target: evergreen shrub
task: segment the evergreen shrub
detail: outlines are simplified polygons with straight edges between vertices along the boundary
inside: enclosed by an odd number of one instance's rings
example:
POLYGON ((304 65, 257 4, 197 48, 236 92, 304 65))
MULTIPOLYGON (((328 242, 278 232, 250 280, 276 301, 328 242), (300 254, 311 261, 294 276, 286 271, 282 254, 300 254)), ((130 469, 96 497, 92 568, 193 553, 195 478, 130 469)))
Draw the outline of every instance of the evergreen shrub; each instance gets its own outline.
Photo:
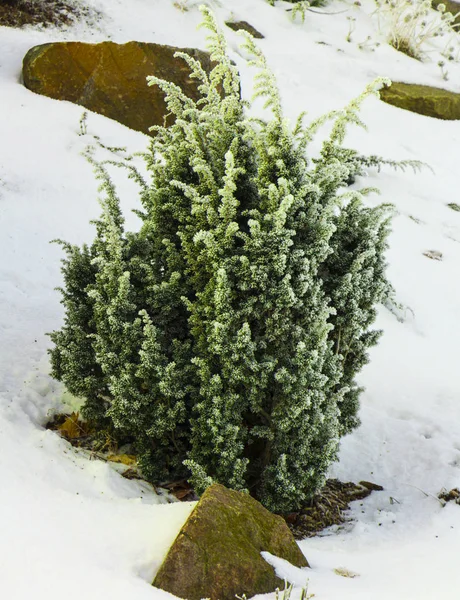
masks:
POLYGON ((390 294, 384 258, 391 210, 384 204, 371 209, 362 202, 365 191, 350 191, 346 183, 361 169, 356 153, 342 147, 347 123, 360 123, 357 112, 364 97, 376 93, 383 81, 374 82, 344 110, 324 116, 305 128, 302 115, 293 130, 284 118, 275 79, 250 35, 244 44, 257 68, 255 95, 265 98, 269 119, 251 118, 247 104, 241 100, 239 72, 227 56, 225 41, 208 9, 203 9, 214 67, 209 76, 195 59, 180 53, 200 85, 201 98, 195 103, 172 83, 152 77, 149 83, 161 87, 175 122, 169 128, 155 127, 156 134, 145 157, 149 178, 147 182, 129 162, 123 164, 140 187, 142 227, 127 233, 116 193, 105 164, 95 164, 102 191, 102 214, 97 223, 94 243, 80 247, 62 242, 64 248, 62 301, 67 311, 63 328, 52 333, 51 371, 72 393, 85 399, 84 415, 102 427, 108 426, 135 443, 144 475, 156 483, 189 476, 199 494, 213 481, 250 493, 273 511, 286 512, 301 508, 323 484, 328 467, 336 457, 340 437, 357 426, 360 388, 355 380, 380 332, 371 329, 378 304, 390 294), (307 159, 305 150, 319 126, 332 119, 332 132, 314 161, 307 159))

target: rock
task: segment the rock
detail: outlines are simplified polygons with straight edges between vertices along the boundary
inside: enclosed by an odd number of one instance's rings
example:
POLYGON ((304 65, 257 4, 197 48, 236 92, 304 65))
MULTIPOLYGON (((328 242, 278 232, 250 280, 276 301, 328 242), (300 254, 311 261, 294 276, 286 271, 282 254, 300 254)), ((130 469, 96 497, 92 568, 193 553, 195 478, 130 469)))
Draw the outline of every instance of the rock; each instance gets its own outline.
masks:
POLYGON ((384 490, 383 486, 380 485, 372 482, 366 481, 361 481, 360 480, 359 485, 371 491, 382 491, 384 490))
POLYGON ((23 62, 23 76, 25 86, 32 91, 55 99, 71 101, 93 111, 116 120, 133 129, 147 133, 151 125, 162 125, 167 112, 163 93, 155 86, 147 86, 146 76, 153 75, 169 80, 181 87, 188 96, 196 100, 199 96, 196 81, 190 78, 189 68, 183 59, 173 57, 176 50, 186 52, 200 61, 207 72, 212 68, 209 54, 199 50, 186 48, 182 49, 150 43, 132 41, 125 44, 106 42, 95 44, 76 42, 56 42, 33 47, 26 55, 23 62))
POLYGON ((153 583, 157 587, 187 600, 200 600, 205 597, 214 600, 235 600, 235 595, 251 597, 256 594, 272 592, 277 588, 284 588, 284 582, 277 578, 273 569, 260 555, 263 550, 284 559, 298 567, 309 566, 282 517, 272 514, 253 498, 246 494, 228 489, 216 483, 207 489, 175 540, 153 583))
POLYGON ((359 574, 342 567, 338 567, 333 569, 334 573, 342 577, 349 578, 354 578, 359 577, 359 574))
POLYGON ((391 86, 380 90, 380 96, 383 101, 395 106, 423 115, 437 118, 445 120, 455 120, 460 119, 460 94, 439 88, 415 84, 410 84, 399 82, 393 82, 391 86))
POLYGON ((448 491, 444 489, 438 494, 438 498, 440 499, 444 506, 450 501, 454 501, 456 504, 460 504, 460 489, 458 488, 453 488, 452 490, 448 491))
POLYGON ((441 4, 445 5, 446 9, 446 12, 450 12, 456 18, 454 22, 457 23, 459 22, 460 14, 457 18, 458 13, 460 13, 460 3, 453 0, 432 0, 432 5, 434 9, 437 9, 438 5, 441 4))
POLYGON ((251 34, 255 38, 259 39, 263 39, 266 37, 246 21, 226 21, 225 24, 231 29, 235 31, 243 30, 251 34))
POLYGON ((441 252, 436 250, 428 250, 424 252, 423 251, 423 255, 433 260, 439 261, 443 261, 443 256, 441 252))

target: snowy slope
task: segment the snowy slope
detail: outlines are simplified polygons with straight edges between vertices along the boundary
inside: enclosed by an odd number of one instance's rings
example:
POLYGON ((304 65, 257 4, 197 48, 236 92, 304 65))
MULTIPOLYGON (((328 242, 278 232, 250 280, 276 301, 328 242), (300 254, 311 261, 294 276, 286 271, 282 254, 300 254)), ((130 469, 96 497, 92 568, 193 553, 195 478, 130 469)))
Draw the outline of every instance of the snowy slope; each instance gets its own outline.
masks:
MULTIPOLYGON (((22 57, 31 46, 54 40, 117 41, 137 40, 205 48, 204 33, 195 29, 201 17, 192 0, 188 11, 181 12, 168 0, 88 0, 104 14, 96 31, 81 23, 67 30, 0 29, 0 472, 0 596, 17 600, 33 597, 40 599, 155 598, 167 595, 149 585, 164 554, 193 505, 168 503, 142 483, 124 480, 106 464, 89 460, 43 427, 48 411, 66 399, 63 388, 48 377, 46 333, 60 326, 63 314, 54 287, 60 284, 60 249, 48 241, 59 237, 75 243, 92 240, 93 231, 88 222, 99 213, 92 170, 81 155, 89 136, 78 136, 81 107, 33 95, 20 82, 22 57)), ((397 209, 389 254, 390 276, 403 309, 398 318, 383 306, 378 320, 385 333, 361 379, 367 390, 362 399, 362 427, 342 441, 340 460, 330 474, 345 480, 372 480, 386 488, 353 508, 354 525, 338 532, 300 543, 312 567, 308 572, 289 568, 284 575, 300 586, 309 578, 309 590, 319 600, 419 600, 460 598, 460 506, 441 506, 434 496, 442 489, 460 485, 460 380, 457 363, 460 334, 460 215, 445 204, 460 201, 457 170, 460 122, 445 122, 412 114, 370 98, 363 107, 362 115, 369 132, 351 130, 346 145, 391 158, 423 160, 433 168, 419 173, 371 172, 357 184, 378 186, 383 194, 368 201, 392 201, 397 209), (360 575, 344 579, 332 571, 340 566, 360 575), (422 254, 428 250, 442 251, 443 261, 431 260, 422 254)), ((370 1, 359 7, 337 0, 320 11, 340 14, 322 15, 308 13, 305 23, 292 23, 282 2, 271 8, 265 0, 218 0, 211 2, 221 22, 230 17, 249 21, 267 36, 260 43, 279 82, 287 116, 293 119, 305 108, 312 119, 330 109, 342 107, 376 76, 440 86, 460 92, 460 64, 449 63, 449 81, 443 81, 434 53, 423 63, 412 60, 383 43, 374 52, 357 47, 368 35, 383 42, 370 1), (347 42, 350 15, 356 20, 351 42, 347 42)), ((131 151, 144 149, 147 138, 101 116, 90 114, 87 128, 109 144, 128 146, 131 151)), ((238 46, 238 34, 227 30, 231 53, 242 74, 245 94, 249 93, 252 75, 238 46)), ((119 189, 125 211, 137 206, 134 190, 119 177, 119 189)))

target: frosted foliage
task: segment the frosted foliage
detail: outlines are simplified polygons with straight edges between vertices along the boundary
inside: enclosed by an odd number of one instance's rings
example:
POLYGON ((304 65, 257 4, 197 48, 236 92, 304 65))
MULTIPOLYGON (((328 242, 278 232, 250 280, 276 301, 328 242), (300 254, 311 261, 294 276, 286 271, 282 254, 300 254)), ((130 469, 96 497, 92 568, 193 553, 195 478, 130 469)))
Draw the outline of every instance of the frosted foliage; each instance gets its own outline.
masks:
POLYGON ((257 70, 255 94, 264 98, 271 115, 267 121, 250 119, 240 95, 239 75, 227 55, 225 41, 208 8, 203 11, 214 68, 208 76, 196 60, 181 53, 198 85, 202 97, 194 103, 174 84, 152 77, 149 82, 165 91, 167 106, 176 119, 171 128, 155 127, 156 134, 145 157, 150 180, 146 182, 128 165, 129 173, 139 182, 143 224, 138 232, 126 232, 115 191, 105 165, 95 164, 102 191, 102 215, 96 224, 97 236, 91 247, 64 246, 68 256, 63 265, 66 320, 61 330, 51 335, 56 347, 51 351, 54 377, 63 381, 72 393, 86 398, 85 415, 114 430, 114 434, 135 441, 145 475, 155 483, 187 475, 200 493, 212 480, 251 493, 273 511, 284 512, 300 508, 323 484, 327 469, 336 456, 340 436, 356 427, 359 391, 354 377, 366 361, 366 349, 376 342, 379 333, 371 330, 376 304, 390 293, 384 262, 389 213, 387 207, 365 208, 362 193, 343 194, 347 182, 359 169, 359 156, 341 146, 347 123, 360 123, 357 114, 361 101, 382 86, 378 80, 346 108, 304 127, 301 117, 293 131, 284 119, 275 80, 249 35, 244 43, 257 70), (324 144, 321 156, 311 163, 306 157, 306 148, 320 124, 333 118, 332 135, 324 144))

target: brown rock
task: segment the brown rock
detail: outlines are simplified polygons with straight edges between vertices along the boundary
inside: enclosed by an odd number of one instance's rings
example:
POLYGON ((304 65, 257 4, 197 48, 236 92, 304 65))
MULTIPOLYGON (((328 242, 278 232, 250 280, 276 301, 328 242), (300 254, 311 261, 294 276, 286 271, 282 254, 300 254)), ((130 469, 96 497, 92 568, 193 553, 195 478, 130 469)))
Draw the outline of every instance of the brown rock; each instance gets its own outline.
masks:
POLYGON ((450 12, 456 18, 454 23, 458 23, 460 15, 459 16, 460 10, 460 3, 453 0, 432 0, 432 5, 435 10, 440 4, 444 4, 446 8, 446 12, 450 12))
POLYGON ((382 491, 384 490, 383 486, 380 485, 373 482, 365 481, 361 481, 360 480, 359 485, 371 491, 382 491))
POLYGON ((267 551, 288 561, 299 568, 309 566, 282 517, 272 514, 253 498, 246 494, 228 489, 221 485, 216 484, 207 489, 174 542, 153 583, 157 587, 187 600, 200 600, 205 597, 214 600, 234 600, 236 594, 250 597, 256 594, 271 592, 284 586, 284 582, 277 578, 273 569, 261 556, 261 551, 267 551))
POLYGON ((383 101, 393 105, 422 115, 433 117, 445 120, 456 120, 460 119, 460 94, 439 88, 415 84, 410 84, 399 82, 393 82, 390 87, 387 87, 380 90, 380 96, 383 101))
POLYGON ((263 39, 266 37, 261 33, 249 23, 245 21, 226 21, 225 24, 231 29, 235 31, 243 30, 251 34, 255 38, 259 39, 263 39))
POLYGON ((150 43, 133 42, 123 44, 105 42, 94 44, 75 42, 56 42, 33 47, 26 55, 23 62, 23 76, 25 86, 32 91, 55 99, 71 101, 93 111, 116 120, 133 129, 147 133, 151 125, 162 125, 167 111, 163 93, 155 86, 147 86, 146 76, 153 75, 171 81, 180 86, 189 97, 195 99, 199 97, 196 81, 190 78, 189 68, 183 59, 174 57, 175 51, 183 51, 200 60, 205 70, 210 72, 211 64, 209 54, 199 50, 186 48, 182 49, 150 43))

